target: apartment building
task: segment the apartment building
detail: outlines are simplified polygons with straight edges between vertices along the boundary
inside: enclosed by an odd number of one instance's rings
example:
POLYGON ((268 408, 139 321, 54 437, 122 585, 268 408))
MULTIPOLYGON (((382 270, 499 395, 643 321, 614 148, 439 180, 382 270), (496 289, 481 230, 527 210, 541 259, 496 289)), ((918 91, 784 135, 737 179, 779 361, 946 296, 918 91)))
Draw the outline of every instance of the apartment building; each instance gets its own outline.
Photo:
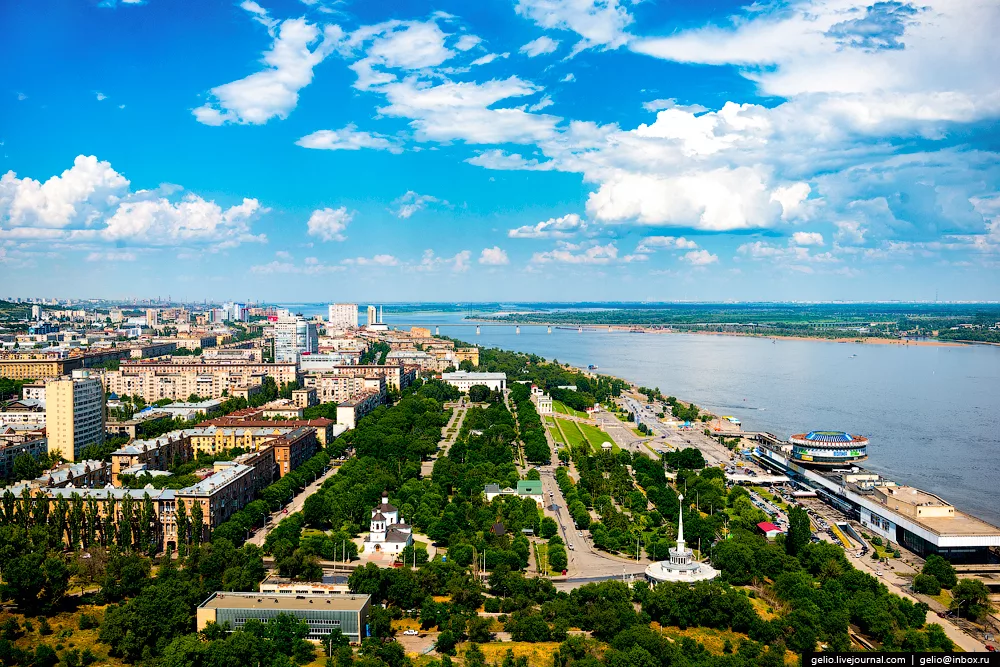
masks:
MULTIPOLYGON (((345 430, 332 420, 324 418, 280 420, 273 421, 261 419, 258 409, 250 409, 244 414, 236 413, 206 421, 199 424, 197 428, 202 429, 212 426, 223 428, 236 428, 261 429, 268 430, 275 437, 289 431, 307 427, 315 430, 318 442, 324 446, 331 442, 345 430), (275 429, 288 429, 279 433, 275 429)), ((223 439, 229 438, 228 432, 224 432, 223 439)))
POLYGON ((50 454, 58 454, 68 461, 76 461, 82 449, 90 444, 100 444, 104 442, 105 434, 104 389, 97 376, 91 377, 89 370, 75 370, 71 376, 49 382, 46 386, 46 427, 50 454))
POLYGON ((337 423, 349 429, 354 429, 360 420, 385 402, 385 395, 375 391, 369 391, 337 405, 337 423))
POLYGON ((419 368, 415 366, 408 366, 401 363, 374 365, 347 365, 337 366, 323 372, 338 375, 356 377, 380 377, 385 379, 387 387, 394 389, 398 391, 407 387, 416 379, 419 368))
POLYGON ((320 402, 317 396, 317 391, 313 388, 304 388, 300 389, 292 390, 292 401, 295 405, 304 409, 316 405, 320 402))
POLYGON ((311 428, 302 428, 291 431, 267 443, 274 450, 274 458, 279 477, 283 477, 307 460, 317 451, 318 443, 316 436, 316 430, 311 428))
POLYGON ((166 470, 176 463, 186 463, 194 457, 194 450, 188 429, 172 432, 151 440, 134 440, 111 454, 111 480, 114 485, 120 485, 119 474, 139 474, 141 465, 150 470, 166 470))
POLYGON ((341 375, 331 372, 313 373, 305 375, 302 380, 304 386, 315 391, 319 403, 340 403, 367 391, 374 391, 384 392, 387 385, 385 378, 376 376, 368 377, 363 376, 341 375))
POLYGON ((47 438, 36 433, 30 437, 26 436, 19 439, 7 436, 15 435, 13 431, 0 437, 0 477, 6 478, 12 475, 14 462, 20 455, 27 454, 37 459, 48 453, 48 447, 47 438))
POLYGON ((220 398, 224 395, 234 396, 237 389, 258 386, 266 376, 271 376, 279 387, 286 382, 298 383, 298 373, 296 363, 278 363, 211 361, 204 360, 186 361, 171 361, 158 362, 123 362, 118 371, 109 371, 103 376, 108 391, 122 395, 141 395, 149 404, 165 397, 174 400, 184 400, 192 394, 207 398, 220 398))
POLYGON ((357 304, 350 304, 340 303, 338 304, 331 304, 328 308, 328 327, 335 329, 358 328, 358 308, 357 304))

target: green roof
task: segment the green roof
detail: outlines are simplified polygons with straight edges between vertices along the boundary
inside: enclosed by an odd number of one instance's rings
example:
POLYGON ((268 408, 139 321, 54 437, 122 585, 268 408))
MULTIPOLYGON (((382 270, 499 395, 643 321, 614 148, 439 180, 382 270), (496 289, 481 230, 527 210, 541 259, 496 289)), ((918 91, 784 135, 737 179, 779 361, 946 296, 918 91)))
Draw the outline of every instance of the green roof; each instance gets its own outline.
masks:
POLYGON ((517 484, 517 491, 518 495, 541 495, 543 492, 541 480, 520 480, 517 484))

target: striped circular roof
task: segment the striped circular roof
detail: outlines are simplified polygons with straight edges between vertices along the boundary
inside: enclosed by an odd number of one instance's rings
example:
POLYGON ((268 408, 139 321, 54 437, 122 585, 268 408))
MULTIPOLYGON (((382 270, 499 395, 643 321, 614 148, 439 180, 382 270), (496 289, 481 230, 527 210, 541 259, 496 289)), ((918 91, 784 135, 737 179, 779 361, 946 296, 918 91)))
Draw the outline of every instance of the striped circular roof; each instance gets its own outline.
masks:
POLYGON ((866 437, 853 435, 843 431, 812 431, 806 434, 797 434, 790 437, 793 442, 798 441, 819 444, 860 444, 868 442, 866 437))

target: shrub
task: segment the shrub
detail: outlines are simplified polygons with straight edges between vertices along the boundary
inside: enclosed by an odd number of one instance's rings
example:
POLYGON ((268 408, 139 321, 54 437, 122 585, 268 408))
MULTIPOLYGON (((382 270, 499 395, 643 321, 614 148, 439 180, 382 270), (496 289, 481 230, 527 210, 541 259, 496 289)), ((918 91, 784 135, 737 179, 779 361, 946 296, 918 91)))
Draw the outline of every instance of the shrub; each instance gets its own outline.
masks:
POLYGON ((941 591, 941 585, 935 576, 926 574, 917 574, 913 581, 913 588, 916 593, 931 595, 938 595, 941 591))

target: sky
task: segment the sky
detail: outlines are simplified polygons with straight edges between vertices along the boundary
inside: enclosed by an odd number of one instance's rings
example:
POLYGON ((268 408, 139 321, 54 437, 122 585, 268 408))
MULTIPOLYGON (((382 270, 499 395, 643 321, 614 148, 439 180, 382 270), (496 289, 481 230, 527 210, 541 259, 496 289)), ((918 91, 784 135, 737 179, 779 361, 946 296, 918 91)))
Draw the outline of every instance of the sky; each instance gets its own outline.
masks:
POLYGON ((899 300, 995 300, 1000 298, 1000 54, 1000 4, 993 0, 727 2, 721 0, 254 0, 8 0, 0 4, 0 60, 8 64, 0 78, 0 297, 231 299, 258 301, 899 300))

